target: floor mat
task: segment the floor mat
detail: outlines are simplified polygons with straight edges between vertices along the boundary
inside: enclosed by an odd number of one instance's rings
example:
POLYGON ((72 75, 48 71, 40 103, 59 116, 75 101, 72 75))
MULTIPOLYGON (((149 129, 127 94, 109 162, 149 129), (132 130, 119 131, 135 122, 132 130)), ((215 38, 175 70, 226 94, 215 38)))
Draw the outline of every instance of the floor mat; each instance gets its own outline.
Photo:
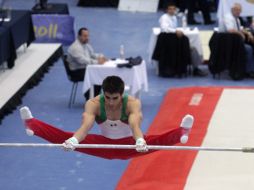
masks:
MULTIPOLYGON (((239 107, 243 109, 251 105, 254 110, 254 101, 249 101, 250 97, 254 97, 254 90, 234 89, 230 88, 226 89, 219 87, 196 87, 192 88, 183 88, 170 90, 165 97, 158 113, 150 127, 148 133, 153 134, 160 133, 167 130, 165 123, 170 123, 172 128, 178 126, 183 116, 188 113, 194 115, 195 119, 194 126, 190 136, 190 140, 186 145, 194 146, 217 145, 234 145, 232 139, 225 142, 223 140, 227 140, 223 134, 227 134, 228 129, 223 130, 223 125, 219 128, 211 125, 219 121, 223 123, 226 119, 231 118, 231 122, 226 126, 231 126, 235 123, 238 123, 236 115, 240 115, 239 107), (217 132, 212 133, 214 128, 218 128, 221 133, 217 132), (235 114, 231 115, 232 108, 236 108, 235 114), (228 106, 233 104, 237 102, 236 106, 228 106), (226 102, 225 106, 220 102, 226 102), (208 144, 206 142, 208 138, 208 144)), ((211 189, 223 188, 229 186, 233 187, 232 179, 226 177, 228 181, 224 180, 224 186, 220 183, 213 185, 217 180, 220 181, 218 176, 213 173, 209 175, 211 169, 218 169, 212 159, 209 159, 211 154, 209 154, 193 151, 160 151, 145 156, 133 159, 130 163, 118 184, 117 189, 137 190, 142 189, 178 190, 187 189, 207 189, 207 185, 211 183, 211 189), (205 164, 207 170, 202 170, 205 164), (188 179, 193 179, 193 181, 188 179)), ((212 153, 212 157, 219 157, 223 160, 226 154, 229 160, 231 153, 225 153, 220 155, 212 153)), ((220 162, 221 171, 232 171, 227 168, 223 167, 223 162, 220 162)), ((231 137, 240 132, 236 130, 231 133, 231 137)), ((229 161, 225 160, 226 164, 229 161)), ((223 172, 227 174, 230 172, 223 172)))

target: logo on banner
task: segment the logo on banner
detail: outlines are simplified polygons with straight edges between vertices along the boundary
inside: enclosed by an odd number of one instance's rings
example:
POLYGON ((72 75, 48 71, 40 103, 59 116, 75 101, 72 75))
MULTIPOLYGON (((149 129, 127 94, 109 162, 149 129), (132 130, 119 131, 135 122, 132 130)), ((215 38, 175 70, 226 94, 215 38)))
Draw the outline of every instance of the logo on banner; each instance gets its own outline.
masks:
POLYGON ((34 14, 36 15, 32 15, 33 22, 35 35, 36 37, 36 42, 41 43, 61 43, 65 45, 69 45, 75 40, 74 27, 74 19, 72 16, 66 15, 40 15, 34 14))
POLYGON ((48 26, 34 26, 34 30, 36 37, 36 38, 45 37, 45 36, 49 38, 55 38, 57 37, 57 33, 58 25, 56 24, 51 24, 47 27, 48 26))

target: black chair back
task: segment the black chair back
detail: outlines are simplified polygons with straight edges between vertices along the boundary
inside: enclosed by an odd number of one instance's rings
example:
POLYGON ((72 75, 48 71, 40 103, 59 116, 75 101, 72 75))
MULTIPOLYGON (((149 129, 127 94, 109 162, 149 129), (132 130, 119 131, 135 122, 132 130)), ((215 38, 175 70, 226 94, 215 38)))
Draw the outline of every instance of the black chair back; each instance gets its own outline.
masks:
POLYGON ((69 63, 67 59, 67 55, 65 55, 62 57, 64 64, 64 65, 66 72, 67 75, 69 80, 72 82, 73 82, 71 93, 68 105, 69 108, 74 104, 77 90, 78 85, 78 81, 79 82, 83 81, 84 77, 84 75, 85 69, 76 70, 72 71, 69 66, 69 63))
POLYGON ((178 76, 180 77, 187 74, 187 66, 191 64, 190 53, 190 48, 189 39, 185 36, 180 37, 179 39, 175 33, 161 33, 158 37, 157 41, 153 54, 152 58, 153 60, 157 60, 159 64, 159 76, 165 77, 169 77, 178 76))
POLYGON ((69 64, 67 60, 67 55, 63 55, 63 61, 66 73, 70 81, 71 80, 72 82, 71 77, 71 71, 69 67, 69 64))
POLYGON ((241 36, 237 34, 229 33, 221 33, 215 32, 211 38, 209 42, 210 52, 211 52, 209 60, 209 69, 210 71, 214 76, 225 70, 229 70, 229 73, 232 79, 237 80, 243 79, 245 75, 245 71, 246 55, 245 51, 244 42, 241 36))
MULTIPOLYGON (((83 81, 84 77, 84 73, 83 75, 80 75, 80 70, 76 70, 74 71, 70 70, 69 63, 67 59, 67 55, 64 55, 63 58, 63 60, 66 72, 67 75, 69 80, 73 82, 79 82, 83 81)), ((80 69, 83 71, 84 71, 84 69, 80 69)))

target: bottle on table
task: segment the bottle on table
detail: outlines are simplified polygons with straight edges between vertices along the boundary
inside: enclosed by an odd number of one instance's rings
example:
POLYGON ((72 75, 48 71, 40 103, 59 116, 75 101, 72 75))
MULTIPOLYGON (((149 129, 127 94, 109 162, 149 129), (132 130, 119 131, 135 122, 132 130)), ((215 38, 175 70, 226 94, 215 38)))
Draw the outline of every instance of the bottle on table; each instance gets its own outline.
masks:
POLYGON ((182 16, 182 28, 185 29, 187 28, 187 18, 185 12, 182 16))
POLYGON ((123 57, 125 57, 124 53, 125 55, 124 50, 124 45, 120 45, 120 52, 119 50, 120 55, 120 59, 126 59, 123 57))

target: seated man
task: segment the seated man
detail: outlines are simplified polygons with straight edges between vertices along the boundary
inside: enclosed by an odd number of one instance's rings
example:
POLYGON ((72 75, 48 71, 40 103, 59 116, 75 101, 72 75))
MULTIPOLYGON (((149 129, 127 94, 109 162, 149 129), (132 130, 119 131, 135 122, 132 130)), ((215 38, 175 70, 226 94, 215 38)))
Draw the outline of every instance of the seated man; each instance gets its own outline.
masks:
MULTIPOLYGON (((183 118, 179 128, 167 131, 163 134, 146 136, 142 132, 140 128, 142 118, 141 105, 139 100, 124 93, 124 83, 121 78, 114 76, 110 76, 104 79, 102 86, 103 94, 100 95, 87 101, 85 107, 85 111, 83 114, 83 120, 80 128, 74 133, 66 132, 56 128, 34 118, 28 108, 24 107, 20 109, 21 118, 22 118, 26 126, 27 135, 35 135, 45 139, 53 143, 64 143, 65 150, 74 150, 76 144, 80 143, 85 144, 123 144, 127 145, 136 144, 136 150, 108 149, 75 149, 78 151, 88 154, 108 159, 128 159, 137 156, 144 155, 138 152, 148 152, 147 143, 150 145, 172 145, 180 142, 185 144, 188 140, 188 136, 193 124, 194 119, 192 115, 187 115, 183 118), (88 134, 89 130, 93 127, 95 121, 100 127, 102 135, 88 134)), ((171 124, 165 123, 166 126, 171 124)), ((154 150, 148 151, 153 152, 154 150)))
POLYGON ((249 77, 254 78, 254 63, 253 50, 251 46, 253 46, 254 42, 254 38, 252 34, 251 33, 244 30, 240 23, 239 17, 241 13, 242 9, 241 5, 238 3, 236 3, 232 6, 231 11, 231 12, 225 15, 222 20, 219 21, 219 31, 222 32, 234 33, 237 34, 241 36, 245 43, 245 48, 247 53, 246 72, 249 76, 249 77))
MULTIPOLYGON (((160 18, 159 21, 160 27, 162 32, 169 32, 176 33, 177 37, 180 38, 184 35, 182 31, 177 29, 178 25, 177 19, 175 15, 176 11, 176 7, 174 3, 169 3, 167 7, 167 13, 163 14, 160 18)), ((191 61, 193 68, 193 75, 196 76, 205 76, 208 74, 197 67, 203 63, 203 61, 201 57, 195 47, 191 47, 191 51, 190 49, 191 55, 191 61)))
MULTIPOLYGON (((67 60, 70 64, 70 69, 73 70, 77 71, 76 73, 82 78, 84 78, 86 67, 87 65, 92 64, 103 64, 106 60, 106 58, 101 54, 94 53, 94 51, 92 47, 88 42, 89 42, 89 32, 87 28, 80 28, 78 32, 78 36, 77 38, 71 45, 68 49, 68 55, 67 60)), ((96 96, 100 93, 101 87, 96 85, 94 91, 96 96)), ((84 95, 87 101, 89 98, 89 91, 87 91, 84 95)))

